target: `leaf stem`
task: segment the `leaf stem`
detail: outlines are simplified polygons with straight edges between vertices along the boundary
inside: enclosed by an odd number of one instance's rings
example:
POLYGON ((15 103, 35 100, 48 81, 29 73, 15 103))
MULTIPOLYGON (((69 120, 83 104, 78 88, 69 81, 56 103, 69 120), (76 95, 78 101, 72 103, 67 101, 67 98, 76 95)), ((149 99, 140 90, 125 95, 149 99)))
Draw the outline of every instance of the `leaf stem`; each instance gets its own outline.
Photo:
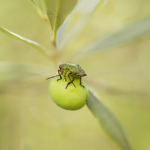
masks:
POLYGON ((61 62, 61 54, 57 47, 56 42, 51 43, 53 44, 53 51, 54 49, 53 54, 53 59, 55 63, 55 64, 57 68, 58 66, 61 62))

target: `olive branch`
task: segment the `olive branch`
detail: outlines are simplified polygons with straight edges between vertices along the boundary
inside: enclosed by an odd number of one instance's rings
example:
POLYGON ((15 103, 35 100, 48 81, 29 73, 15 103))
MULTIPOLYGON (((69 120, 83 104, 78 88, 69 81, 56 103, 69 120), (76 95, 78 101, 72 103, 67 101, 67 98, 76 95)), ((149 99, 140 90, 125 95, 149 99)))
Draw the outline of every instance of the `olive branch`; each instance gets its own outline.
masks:
MULTIPOLYGON (((64 39, 64 36, 66 29, 69 24, 69 20, 72 16, 70 15, 74 13, 74 8, 78 2, 77 0, 72 0, 70 3, 70 0, 65 0, 62 5, 62 0, 46 0, 43 2, 46 9, 45 13, 41 10, 36 1, 32 0, 31 1, 40 17, 46 21, 49 29, 50 37, 51 49, 46 48, 42 45, 36 42, 23 37, 1 26, 0 27, 0 31, 1 31, 23 42, 32 46, 36 49, 47 58, 52 61, 54 66, 58 66, 58 64, 62 62, 63 58, 62 56, 65 49, 77 36, 87 24, 96 9, 102 7, 104 0, 95 2, 91 4, 91 9, 85 13, 74 27, 74 28, 64 39)), ((110 35, 103 38, 99 38, 93 43, 89 43, 88 45, 84 45, 81 49, 74 53, 73 56, 69 56, 68 62, 75 62, 79 60, 85 59, 87 57, 92 53, 96 53, 101 52, 108 50, 113 47, 117 47, 121 45, 124 45, 137 40, 142 37, 146 36, 150 31, 150 18, 145 18, 122 29, 117 32, 113 33, 110 35)), ((96 97, 92 90, 89 90, 89 97, 88 101, 87 106, 98 120, 101 124, 105 132, 124 150, 131 150, 130 144, 124 131, 121 125, 118 120, 115 116, 101 101, 97 95, 96 97)), ((46 75, 46 70, 49 69, 39 65, 31 64, 21 64, 15 69, 21 71, 23 70, 20 68, 24 68, 23 71, 24 71, 36 74, 41 74, 43 71, 46 75), (32 71, 32 67, 37 68, 32 71)), ((11 71, 12 66, 17 66, 17 64, 10 63, 6 63, 1 61, 0 64, 0 68, 6 68, 0 71, 11 71)))

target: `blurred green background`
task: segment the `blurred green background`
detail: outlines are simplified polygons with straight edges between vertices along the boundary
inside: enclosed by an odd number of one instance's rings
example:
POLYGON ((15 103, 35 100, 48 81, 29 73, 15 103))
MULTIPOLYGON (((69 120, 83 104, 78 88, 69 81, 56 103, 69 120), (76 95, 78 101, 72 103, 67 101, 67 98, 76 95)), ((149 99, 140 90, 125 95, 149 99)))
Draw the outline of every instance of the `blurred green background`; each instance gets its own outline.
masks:
MULTIPOLYGON (((77 111, 70 111, 64 110, 55 105, 50 98, 48 91, 48 81, 44 80, 51 75, 55 75, 57 70, 52 61, 46 58, 42 55, 33 47, 17 40, 1 32, 0 33, 0 150, 91 150, 119 150, 119 147, 106 135, 96 119, 92 115, 86 106, 82 109, 77 111)), ((81 59, 76 60, 88 74, 85 80, 88 86, 93 88, 100 97, 102 102, 115 114, 125 130, 131 144, 133 150, 150 150, 150 58, 150 36, 147 34, 133 42, 132 41, 125 45, 109 48, 108 51, 93 53, 81 59)), ((110 34, 118 31, 135 22, 150 16, 150 0, 106 0, 102 7, 97 7, 87 24, 82 31, 64 50, 61 55, 63 63, 73 59, 75 54, 81 50, 83 46, 88 44, 98 38, 102 38, 110 34)), ((4 1, 0 0, 0 25, 20 35, 35 41, 51 49, 51 45, 49 39, 49 35, 48 26, 45 21, 40 18, 29 0, 6 0, 4 1)), ((72 20, 72 24, 78 20, 83 12, 78 12, 72 20)), ((73 29, 73 25, 68 29, 68 33, 73 29)))

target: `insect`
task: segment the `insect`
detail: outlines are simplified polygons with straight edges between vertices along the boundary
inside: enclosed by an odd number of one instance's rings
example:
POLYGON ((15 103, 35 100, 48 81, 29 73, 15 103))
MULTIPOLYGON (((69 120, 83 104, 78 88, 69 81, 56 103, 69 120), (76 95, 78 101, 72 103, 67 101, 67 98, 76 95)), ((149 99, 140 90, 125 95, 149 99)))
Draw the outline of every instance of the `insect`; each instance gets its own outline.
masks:
POLYGON ((61 77, 60 78, 56 80, 58 81, 62 79, 62 75, 64 78, 66 82, 66 77, 68 77, 70 81, 66 86, 66 90, 68 86, 68 85, 72 83, 74 86, 75 87, 76 87, 74 83, 72 82, 76 79, 74 78, 80 78, 80 84, 83 88, 84 86, 82 84, 81 78, 85 76, 87 76, 87 75, 83 69, 77 64, 69 63, 63 63, 65 64, 60 64, 59 67, 58 71, 58 75, 50 77, 45 80, 47 80, 51 78, 53 78, 57 76, 61 77))

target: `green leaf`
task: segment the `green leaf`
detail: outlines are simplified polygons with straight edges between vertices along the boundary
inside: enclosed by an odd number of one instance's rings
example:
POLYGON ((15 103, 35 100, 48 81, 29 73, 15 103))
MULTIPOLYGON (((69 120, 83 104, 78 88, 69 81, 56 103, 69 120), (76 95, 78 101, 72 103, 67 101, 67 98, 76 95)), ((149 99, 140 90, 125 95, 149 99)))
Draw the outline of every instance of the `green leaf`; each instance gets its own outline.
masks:
POLYGON ((48 16, 52 31, 53 32, 52 39, 54 42, 56 39, 56 34, 57 30, 62 24, 66 18, 68 16, 75 6, 78 0, 45 0, 46 7, 47 11, 47 16, 48 16))
POLYGON ((50 54, 48 53, 48 49, 47 49, 41 45, 31 40, 25 38, 21 36, 6 29, 0 26, 0 31, 4 32, 5 33, 12 36, 13 37, 26 43, 35 47, 36 48, 45 55, 49 57, 50 54))
POLYGON ((95 42, 89 45, 87 45, 83 48, 82 49, 83 53, 81 55, 79 54, 81 57, 85 57, 85 55, 89 54, 91 52, 97 52, 105 50, 109 50, 111 48, 126 44, 130 44, 129 43, 134 41, 150 33, 150 17, 145 19, 144 19, 131 25, 127 27, 106 37, 102 39, 99 39, 95 42))
POLYGON ((6 73, 10 72, 8 73, 13 72, 22 72, 34 74, 43 75, 47 75, 48 73, 49 67, 46 67, 44 66, 31 63, 22 63, 12 62, 0 61, 0 72, 3 73, 8 72, 6 73))
POLYGON ((19 82, 23 83, 24 80, 26 84, 26 81, 33 82, 31 83, 39 82, 43 82, 51 74, 53 74, 53 69, 51 66, 51 71, 49 71, 49 69, 50 67, 39 65, 32 63, 26 63, 14 62, 0 61, 0 86, 7 85, 5 84, 15 83, 15 84, 19 82))
POLYGON ((42 19, 47 20, 46 14, 45 16, 43 13, 35 1, 36 0, 30 0, 34 6, 37 12, 42 19))
POLYGON ((72 13, 67 19, 61 27, 59 28, 57 38, 57 42, 56 40, 58 47, 59 45, 59 49, 64 49, 64 47, 68 45, 81 31, 86 25, 89 20, 92 16, 93 12, 95 11, 97 7, 102 6, 102 4, 103 4, 105 0, 81 0, 83 1, 79 1, 77 5, 75 10, 72 13), (64 39, 63 37, 65 33, 65 29, 70 28, 69 26, 73 26, 72 25, 71 21, 76 19, 77 21, 77 22, 75 26, 72 31, 68 33, 66 37, 64 39), (80 13, 80 15, 79 19, 78 19, 74 18, 77 16, 74 14, 77 14, 80 13), (84 4, 86 3, 86 8, 84 4))
POLYGON ((87 102, 87 105, 88 107, 95 116, 98 119, 106 133, 120 146, 123 150, 131 150, 130 146, 123 130, 118 120, 117 119, 106 106, 105 107, 101 101, 89 90, 89 98, 87 102))
MULTIPOLYGON (((73 30, 69 33, 65 39, 61 38, 63 39, 62 42, 63 43, 61 43, 57 41, 57 46, 58 44, 59 49, 63 50, 65 47, 66 46, 77 36, 84 27, 88 21, 90 16, 86 16, 82 18, 79 22, 80 23, 77 23, 73 30)), ((59 32, 61 35, 62 36, 63 36, 61 32, 63 31, 59 31, 59 32)), ((61 28, 62 30, 65 28, 61 28)))

